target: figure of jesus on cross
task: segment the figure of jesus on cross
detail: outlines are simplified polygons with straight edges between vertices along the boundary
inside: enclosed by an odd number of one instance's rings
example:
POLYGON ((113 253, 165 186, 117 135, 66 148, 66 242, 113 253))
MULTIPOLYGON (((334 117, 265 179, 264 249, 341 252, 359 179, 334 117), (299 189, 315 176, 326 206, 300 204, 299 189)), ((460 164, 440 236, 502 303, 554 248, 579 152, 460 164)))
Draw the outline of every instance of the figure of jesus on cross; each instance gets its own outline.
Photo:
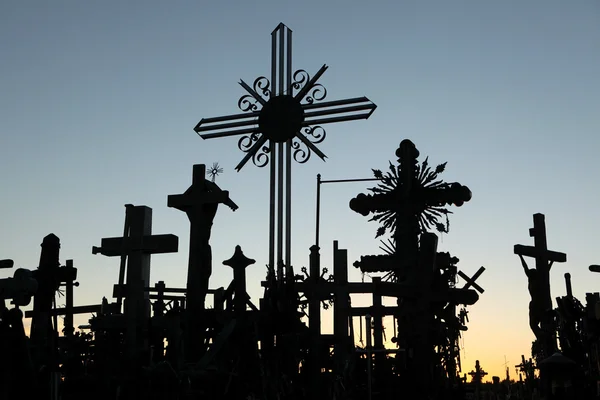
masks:
POLYGON ((530 326, 537 339, 541 342, 545 358, 550 356, 556 351, 555 327, 550 314, 553 308, 550 287, 550 281, 549 277, 550 269, 554 262, 566 263, 566 254, 548 250, 546 236, 545 219, 543 214, 534 214, 534 227, 530 229, 529 233, 534 239, 534 246, 514 245, 514 254, 518 255, 528 279, 528 287, 531 298, 529 309, 530 326), (533 257, 536 261, 536 269, 529 268, 523 256, 533 257))

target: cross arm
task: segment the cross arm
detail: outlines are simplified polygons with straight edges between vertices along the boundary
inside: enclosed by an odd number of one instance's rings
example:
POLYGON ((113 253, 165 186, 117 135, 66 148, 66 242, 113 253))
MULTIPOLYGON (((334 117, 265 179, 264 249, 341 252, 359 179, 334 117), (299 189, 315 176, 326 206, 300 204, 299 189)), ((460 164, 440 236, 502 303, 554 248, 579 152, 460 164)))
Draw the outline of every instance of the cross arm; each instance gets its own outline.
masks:
POLYGON ((239 208, 235 202, 229 197, 229 191, 225 191, 220 188, 215 182, 209 181, 205 181, 205 185, 211 190, 215 192, 219 192, 227 194, 226 195, 226 199, 220 202, 226 205, 234 211, 238 209, 239 208))
POLYGON ((220 203, 225 204, 235 211, 238 207, 229 197, 229 192, 220 190, 219 191, 195 193, 192 191, 177 195, 168 195, 167 202, 168 207, 177 209, 185 212, 195 206, 198 206, 202 204, 218 204, 220 203))
POLYGON ((303 105, 305 119, 304 124, 305 126, 317 124, 322 124, 361 119, 368 119, 375 110, 377 106, 365 97, 325 102, 321 102, 303 105), (345 114, 337 117, 317 119, 314 117, 326 116, 330 116, 336 114, 345 114))
POLYGON ((206 139, 221 137, 232 136, 256 132, 258 123, 257 118, 259 116, 259 112, 247 112, 245 113, 233 114, 225 116, 208 118, 204 118, 195 126, 194 130, 201 138, 206 139), (231 131, 230 128, 245 128, 231 131), (201 132, 206 132, 208 133, 201 134, 201 132), (254 126, 250 128, 243 127, 254 126))
POLYGON ((532 246, 520 245, 518 244, 514 246, 514 254, 528 257, 537 258, 542 256, 546 256, 548 261, 561 263, 566 262, 566 254, 564 253, 547 250, 541 250, 536 248, 532 246))
POLYGON ((470 278, 465 274, 462 271, 458 271, 458 275, 463 279, 464 279, 466 283, 463 289, 467 289, 471 286, 480 293, 484 293, 484 289, 476 283, 477 278, 486 270, 483 266, 472 276, 474 277, 470 278))
MULTIPOLYGON (((376 284, 370 283, 349 282, 341 286, 334 283, 321 283, 299 282, 294 284, 297 291, 305 293, 307 292, 322 295, 329 293, 345 292, 350 293, 373 293, 377 295, 393 297, 397 297, 418 298, 422 293, 414 286, 388 282, 381 282, 376 284)), ((444 301, 453 302, 459 304, 470 305, 474 304, 478 301, 479 296, 475 290, 467 289, 449 289, 447 291, 432 293, 430 301, 444 301)))
POLYGON ((325 125, 323 124, 342 122, 355 120, 366 119, 370 116, 371 113, 367 114, 365 113, 361 113, 363 114, 345 116, 333 117, 318 119, 311 120, 302 122, 302 126, 305 127, 312 125, 325 125))
POLYGON ((375 307, 371 306, 369 307, 352 307, 349 311, 350 316, 364 316, 368 315, 375 316, 382 316, 393 315, 401 309, 397 306, 387 306, 375 307))
POLYGON ((433 301, 447 301, 453 303, 467 305, 472 305, 476 303, 479 299, 479 295, 475 290, 469 289, 464 289, 452 288, 445 292, 433 293, 433 301))
MULTIPOLYGON (((100 313, 102 305, 85 305, 83 306, 76 306, 69 310, 66 308, 61 308, 50 310, 50 316, 59 316, 69 314, 77 314, 96 313, 100 313)), ((35 315, 35 311, 31 310, 25 312, 25 318, 31 318, 35 315)))
POLYGON ((120 237, 114 238, 102 238, 100 247, 92 247, 92 254, 101 254, 109 257, 126 255, 135 251, 140 251, 151 254, 178 252, 178 237, 169 233, 165 235, 160 235, 144 236, 142 240, 139 238, 133 238, 129 237, 125 238, 120 237))

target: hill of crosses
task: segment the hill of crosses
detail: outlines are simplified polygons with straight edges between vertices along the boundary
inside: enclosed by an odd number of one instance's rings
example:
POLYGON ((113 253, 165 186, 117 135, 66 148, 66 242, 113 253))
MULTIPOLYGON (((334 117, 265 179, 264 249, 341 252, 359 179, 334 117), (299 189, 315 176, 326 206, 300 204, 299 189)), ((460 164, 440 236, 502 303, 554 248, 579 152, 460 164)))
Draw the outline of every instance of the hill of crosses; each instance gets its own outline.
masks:
MULTIPOLYGON (((166 206, 185 212, 191 225, 186 287, 176 288, 163 281, 153 282, 150 268, 152 254, 178 252, 178 237, 172 234, 152 235, 152 209, 143 205, 126 205, 123 236, 102 239, 92 253, 120 260, 119 276, 112 292, 92 305, 77 304, 74 288, 94 283, 77 281, 77 266, 71 259, 60 265, 60 239, 50 232, 42 241, 39 266, 33 270, 16 267, 11 259, 0 260, 0 269, 13 270, 12 277, 0 279, 0 399, 101 400, 142 399, 314 399, 599 399, 600 294, 587 292, 584 305, 572 295, 569 273, 565 274, 567 294, 553 302, 548 279, 553 262, 566 262, 566 254, 548 250, 544 214, 535 214, 530 232, 534 245, 515 245, 514 252, 522 264, 531 297, 529 305, 530 327, 535 335, 531 355, 522 355, 518 380, 488 376, 478 361, 472 366, 461 365, 459 340, 469 321, 467 307, 475 305, 485 290, 475 281, 486 270, 483 266, 471 277, 458 269, 459 259, 453 254, 438 251, 438 233, 448 233, 451 209, 470 202, 472 195, 467 186, 441 179, 447 163, 430 164, 411 140, 402 137, 394 154, 382 148, 381 164, 373 167, 373 178, 327 181, 317 177, 316 241, 309 249, 308 268, 295 269, 291 262, 291 165, 306 163, 313 154, 322 159, 327 156, 317 147, 326 138, 326 125, 369 118, 377 106, 366 97, 329 100, 322 82, 326 64, 313 74, 292 67, 292 30, 280 23, 271 34, 271 75, 258 77, 250 85, 241 79, 240 113, 201 119, 193 130, 204 139, 235 136, 242 155, 237 170, 251 163, 270 171, 268 249, 231 247, 231 258, 216 262, 232 268, 233 278, 227 287, 212 287, 211 230, 216 213, 234 211, 252 199, 251 192, 243 200, 216 185, 214 177, 221 171, 219 164, 191 166, 191 185, 180 194, 166 195, 166 206), (382 253, 348 260, 348 251, 333 241, 332 272, 321 266, 319 235, 319 205, 321 184, 351 181, 373 181, 349 201, 348 208, 376 223, 372 240, 380 240, 382 253), (262 298, 252 299, 247 292, 246 268, 269 252, 262 298), (333 334, 324 334, 321 328, 321 309, 333 309, 333 334), (359 268, 371 281, 349 282, 349 268, 359 268), (351 295, 369 295, 371 306, 353 306, 351 295), (74 315, 89 316, 89 324, 74 327, 74 315), (56 307, 57 295, 64 295, 66 306, 56 307), (25 332, 23 319, 31 319, 30 333, 25 332), (383 298, 396 300, 394 306, 383 306, 383 298), (392 322, 391 329, 384 330, 384 319, 392 322)), ((592 272, 600 272, 600 266, 589 266, 592 272)))

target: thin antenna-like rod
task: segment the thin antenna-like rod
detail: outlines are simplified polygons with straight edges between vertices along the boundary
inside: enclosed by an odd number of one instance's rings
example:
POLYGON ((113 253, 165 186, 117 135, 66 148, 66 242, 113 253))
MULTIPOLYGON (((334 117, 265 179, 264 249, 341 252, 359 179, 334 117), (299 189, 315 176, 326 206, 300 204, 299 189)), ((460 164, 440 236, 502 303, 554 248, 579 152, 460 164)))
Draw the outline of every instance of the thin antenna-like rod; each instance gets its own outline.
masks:
POLYGON ((320 222, 320 189, 322 181, 321 180, 321 175, 317 173, 317 184, 316 205, 316 227, 315 240, 315 244, 318 248, 319 244, 320 222))
POLYGON ((369 178, 351 179, 329 180, 321 180, 321 176, 319 173, 317 177, 316 216, 315 239, 315 245, 319 247, 320 231, 320 210, 321 188, 321 184, 326 183, 347 183, 351 182, 372 181, 381 180, 378 178, 369 178))
POLYGON ((283 227, 284 217, 283 213, 284 201, 284 150, 283 143, 278 143, 277 147, 278 161, 278 169, 277 173, 278 187, 277 216, 278 221, 277 226, 277 257, 276 261, 277 265, 277 273, 278 279, 283 280, 283 227))
MULTIPOLYGON (((275 220, 276 216, 275 203, 276 167, 276 155, 274 142, 270 141, 269 145, 270 169, 270 195, 269 199, 270 203, 269 220, 269 266, 274 272, 276 267, 275 262, 275 249, 275 220)), ((272 52, 271 57, 271 85, 270 98, 276 97, 277 93, 276 81, 277 59, 277 39, 276 34, 277 30, 272 32, 272 44, 271 48, 272 52)))
MULTIPOLYGON (((289 139, 286 143, 286 190, 285 198, 286 196, 286 220, 285 225, 286 229, 285 236, 285 264, 288 269, 291 265, 291 175, 292 143, 292 139, 289 139)), ((287 37, 287 50, 286 80, 285 85, 290 95, 291 94, 292 78, 292 33, 290 29, 286 27, 287 37)))
POLYGON ((284 36, 284 32, 283 25, 280 25, 279 30, 279 69, 278 73, 279 83, 279 90, 278 95, 283 95, 285 90, 284 83, 284 43, 285 45, 284 36))
POLYGON ((276 171, 276 160, 275 143, 270 141, 270 195, 269 200, 270 204, 269 225, 269 267, 275 272, 274 252, 275 232, 275 193, 276 171))

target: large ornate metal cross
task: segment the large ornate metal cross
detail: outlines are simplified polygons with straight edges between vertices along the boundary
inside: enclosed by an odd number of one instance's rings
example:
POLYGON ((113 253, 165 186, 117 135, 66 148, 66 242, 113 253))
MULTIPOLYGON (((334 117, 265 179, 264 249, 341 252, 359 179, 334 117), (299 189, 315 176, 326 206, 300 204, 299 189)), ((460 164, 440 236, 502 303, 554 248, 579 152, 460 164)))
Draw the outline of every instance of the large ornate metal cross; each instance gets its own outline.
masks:
POLYGON ((322 102, 328 92, 318 81, 328 67, 324 64, 312 78, 303 70, 292 71, 292 31, 281 22, 272 33, 271 79, 261 76, 254 81, 252 87, 241 79, 240 84, 247 93, 238 100, 238 107, 244 112, 226 116, 202 119, 193 130, 204 139, 243 135, 238 141, 238 148, 246 154, 236 167, 238 171, 251 159, 260 168, 270 163, 270 210, 269 267, 275 267, 275 246, 277 249, 277 278, 282 279, 284 266, 289 267, 291 262, 291 159, 304 164, 313 152, 324 161, 326 156, 316 145, 325 139, 324 124, 368 118, 377 107, 368 98, 362 97, 334 101, 322 102))
MULTIPOLYGON (((373 212, 372 220, 380 222, 382 226, 377 230, 377 238, 389 231, 393 234, 394 253, 402 256, 399 261, 388 258, 393 264, 401 263, 403 267, 414 268, 419 248, 419 236, 433 227, 444 233, 448 231, 448 222, 444 225, 437 220, 451 212, 444 207, 448 205, 461 206, 472 198, 469 188, 458 183, 445 183, 437 177, 444 171, 446 163, 439 165, 434 169, 430 168, 427 159, 419 166, 417 160, 420 153, 410 140, 404 139, 396 151, 399 166, 395 166, 390 163, 389 172, 383 173, 379 170, 373 170, 380 183, 376 187, 369 189, 373 194, 360 194, 350 202, 350 208, 356 212, 366 216, 373 212)), ((364 271, 374 268, 369 263, 380 264, 386 257, 380 256, 380 259, 363 257, 358 265, 364 271)))

